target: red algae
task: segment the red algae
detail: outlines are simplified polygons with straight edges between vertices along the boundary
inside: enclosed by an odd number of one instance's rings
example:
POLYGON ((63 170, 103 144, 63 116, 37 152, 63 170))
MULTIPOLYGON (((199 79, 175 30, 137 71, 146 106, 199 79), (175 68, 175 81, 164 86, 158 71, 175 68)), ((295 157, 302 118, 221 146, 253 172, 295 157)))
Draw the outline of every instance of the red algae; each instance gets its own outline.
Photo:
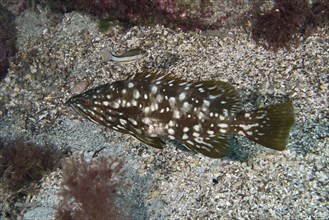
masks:
POLYGON ((222 26, 223 21, 222 16, 209 21, 209 18, 214 15, 213 9, 214 3, 208 0, 192 1, 191 2, 179 0, 156 0, 152 1, 146 0, 94 0, 87 1, 81 0, 74 0, 68 4, 63 0, 61 0, 59 4, 52 7, 63 11, 72 10, 76 10, 90 13, 102 18, 107 17, 113 20, 135 24, 163 24, 169 27, 177 27, 186 30, 197 30, 216 29, 222 26))
POLYGON ((14 20, 12 14, 0 5, 0 20, 1 18, 0 27, 0 79, 4 78, 6 76, 8 67, 9 67, 9 62, 8 60, 10 56, 14 55, 15 51, 15 33, 13 21, 14 20))

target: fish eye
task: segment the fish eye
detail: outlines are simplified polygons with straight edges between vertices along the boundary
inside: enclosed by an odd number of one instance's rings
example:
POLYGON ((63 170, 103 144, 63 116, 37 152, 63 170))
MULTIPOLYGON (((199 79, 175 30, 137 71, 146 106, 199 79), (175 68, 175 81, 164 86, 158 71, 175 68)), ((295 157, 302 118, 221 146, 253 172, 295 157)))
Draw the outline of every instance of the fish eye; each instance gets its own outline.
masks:
POLYGON ((92 101, 89 99, 84 98, 82 99, 81 100, 81 104, 84 105, 88 105, 88 106, 92 104, 92 101))

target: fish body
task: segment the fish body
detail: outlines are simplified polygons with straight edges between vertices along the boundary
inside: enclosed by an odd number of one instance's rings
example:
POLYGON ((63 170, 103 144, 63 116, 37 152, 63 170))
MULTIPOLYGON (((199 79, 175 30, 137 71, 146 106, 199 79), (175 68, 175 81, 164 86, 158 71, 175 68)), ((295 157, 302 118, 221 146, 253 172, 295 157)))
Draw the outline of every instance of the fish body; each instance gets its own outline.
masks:
POLYGON ((103 54, 103 62, 111 60, 112 61, 122 63, 131 63, 139 60, 143 58, 147 55, 147 52, 140 48, 136 48, 131 50, 130 50, 123 53, 119 55, 115 55, 112 53, 108 51, 104 51, 103 54))
POLYGON ((67 103, 80 114, 96 123, 133 136, 139 140, 155 148, 163 148, 165 144, 164 139, 176 140, 190 149, 209 157, 216 158, 224 157, 230 153, 229 136, 233 134, 241 134, 253 141, 266 147, 278 150, 285 150, 290 130, 295 121, 293 106, 291 102, 269 106, 249 112, 243 112, 240 98, 236 89, 228 83, 220 81, 205 81, 197 82, 187 81, 162 74, 149 72, 142 72, 124 80, 102 85, 69 99, 67 103))

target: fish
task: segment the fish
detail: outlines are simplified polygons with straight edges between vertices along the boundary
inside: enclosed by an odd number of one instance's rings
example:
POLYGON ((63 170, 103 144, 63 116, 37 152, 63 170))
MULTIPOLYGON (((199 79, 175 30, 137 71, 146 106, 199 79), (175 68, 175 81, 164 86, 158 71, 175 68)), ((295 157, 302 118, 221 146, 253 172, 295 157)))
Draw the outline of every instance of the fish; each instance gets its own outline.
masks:
POLYGON ((269 148, 281 151, 286 148, 291 128, 295 122, 294 109, 291 101, 264 107, 248 112, 244 111, 238 91, 231 84, 221 81, 189 81, 167 74, 145 70, 130 76, 126 79, 98 86, 81 94, 70 97, 66 104, 78 113, 91 121, 125 134, 129 134, 144 143, 155 148, 162 149, 166 144, 165 140, 177 141, 191 150, 212 158, 221 158, 227 156, 231 153, 230 142, 230 135, 242 135, 254 142, 269 148))
POLYGON ((104 49, 102 57, 103 61, 103 62, 112 61, 122 63, 131 63, 139 60, 143 58, 147 55, 147 52, 144 50, 140 48, 136 48, 125 52, 119 55, 115 55, 109 51, 105 50, 104 49))

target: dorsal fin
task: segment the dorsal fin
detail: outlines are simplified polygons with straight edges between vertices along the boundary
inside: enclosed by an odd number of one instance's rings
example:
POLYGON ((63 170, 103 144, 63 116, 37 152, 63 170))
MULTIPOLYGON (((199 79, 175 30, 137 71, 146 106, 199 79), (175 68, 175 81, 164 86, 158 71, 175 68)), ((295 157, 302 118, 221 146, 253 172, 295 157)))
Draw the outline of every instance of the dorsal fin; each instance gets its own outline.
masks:
POLYGON ((154 79, 158 78, 162 76, 169 77, 170 73, 166 72, 165 70, 159 69, 146 69, 144 70, 139 72, 133 75, 132 74, 132 78, 137 79, 154 79))
POLYGON ((209 107, 210 111, 218 112, 224 116, 228 115, 227 116, 235 114, 242 110, 242 105, 240 97, 238 92, 231 84, 221 81, 203 81, 194 83, 195 87, 193 91, 192 96, 198 98, 202 100, 208 100, 211 105, 209 107))

